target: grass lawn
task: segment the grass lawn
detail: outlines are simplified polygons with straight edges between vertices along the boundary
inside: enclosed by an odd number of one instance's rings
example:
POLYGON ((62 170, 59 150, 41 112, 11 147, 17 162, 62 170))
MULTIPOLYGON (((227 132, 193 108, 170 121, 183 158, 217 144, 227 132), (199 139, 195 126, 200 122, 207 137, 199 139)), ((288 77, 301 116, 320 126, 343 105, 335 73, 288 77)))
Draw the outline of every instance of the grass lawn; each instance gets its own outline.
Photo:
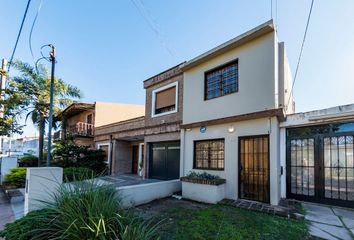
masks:
MULTIPOLYGON (((168 204, 168 207, 157 210, 150 206, 150 217, 153 216, 156 221, 163 220, 164 223, 160 230, 162 239, 166 239, 170 240, 174 239, 178 240, 201 239, 218 239, 222 240, 237 239, 285 239, 289 240, 293 239, 299 240, 311 239, 308 233, 306 220, 294 220, 246 210, 222 205, 204 205, 197 207, 190 207, 186 205, 189 203, 196 206, 199 204, 183 201, 187 203, 179 204, 168 204)), ((144 213, 149 215, 149 209, 144 213)))

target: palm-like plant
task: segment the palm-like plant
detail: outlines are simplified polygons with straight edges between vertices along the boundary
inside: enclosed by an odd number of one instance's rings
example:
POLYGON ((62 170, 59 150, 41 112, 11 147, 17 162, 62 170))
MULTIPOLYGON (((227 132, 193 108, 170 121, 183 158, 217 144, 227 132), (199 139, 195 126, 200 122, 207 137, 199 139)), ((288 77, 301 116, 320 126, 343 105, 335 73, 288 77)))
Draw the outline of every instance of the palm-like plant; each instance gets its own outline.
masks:
MULTIPOLYGON (((39 131, 39 162, 39 167, 43 160, 44 139, 46 123, 48 122, 49 112, 50 88, 50 74, 47 68, 42 65, 38 65, 38 67, 34 67, 27 63, 20 61, 15 61, 12 65, 18 70, 19 75, 10 79, 9 88, 20 93, 21 93, 22 99, 21 104, 26 107, 26 121, 30 117, 39 131)), ((53 112, 55 116, 66 107, 73 103, 74 99, 80 99, 82 94, 78 88, 64 82, 62 79, 56 78, 54 82, 54 91, 53 112)), ((56 126, 54 122, 53 124, 54 128, 56 126)))

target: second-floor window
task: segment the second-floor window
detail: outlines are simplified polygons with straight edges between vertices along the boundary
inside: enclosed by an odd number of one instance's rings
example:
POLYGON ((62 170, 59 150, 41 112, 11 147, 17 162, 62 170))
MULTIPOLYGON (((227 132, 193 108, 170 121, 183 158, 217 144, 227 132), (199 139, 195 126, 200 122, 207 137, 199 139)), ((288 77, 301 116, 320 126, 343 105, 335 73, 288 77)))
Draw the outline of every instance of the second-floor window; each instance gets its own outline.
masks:
POLYGON ((152 101, 153 105, 152 114, 153 117, 167 114, 177 112, 177 90, 178 86, 177 82, 165 86, 160 88, 153 91, 153 97, 152 101))
POLYGON ((205 100, 207 100, 222 96, 233 93, 238 91, 238 62, 237 60, 217 68, 209 71, 205 73, 205 100))

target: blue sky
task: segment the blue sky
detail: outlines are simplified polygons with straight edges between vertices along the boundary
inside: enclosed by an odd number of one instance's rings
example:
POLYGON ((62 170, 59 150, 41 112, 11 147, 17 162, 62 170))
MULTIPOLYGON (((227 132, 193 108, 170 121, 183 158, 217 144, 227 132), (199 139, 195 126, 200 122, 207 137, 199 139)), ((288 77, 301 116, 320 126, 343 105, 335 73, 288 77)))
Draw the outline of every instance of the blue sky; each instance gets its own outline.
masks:
MULTIPOLYGON (((57 49, 56 75, 69 83, 79 87, 84 93, 83 101, 91 102, 102 101, 143 104, 145 99, 143 80, 183 61, 188 60, 258 25, 270 19, 270 0, 238 0, 125 0, 85 1, 62 0, 58 1, 44 0, 32 37, 32 44, 36 60, 40 57, 39 48, 46 43, 53 43, 57 49), (140 12, 133 2, 140 6, 140 12)), ((354 1, 350 0, 333 1, 329 0, 316 0, 294 93, 297 112, 310 110, 344 104, 354 103, 354 1)), ((273 1, 273 17, 277 22, 279 40, 285 42, 292 71, 294 74, 311 0, 277 0, 277 12, 273 1)), ((10 57, 27 0, 0 0, 1 5, 0 38, 0 58, 10 57)), ((31 4, 15 58, 31 62, 28 40, 31 25, 40 0, 32 0, 31 4)), ((33 127, 27 126, 25 135, 34 135, 33 127)))

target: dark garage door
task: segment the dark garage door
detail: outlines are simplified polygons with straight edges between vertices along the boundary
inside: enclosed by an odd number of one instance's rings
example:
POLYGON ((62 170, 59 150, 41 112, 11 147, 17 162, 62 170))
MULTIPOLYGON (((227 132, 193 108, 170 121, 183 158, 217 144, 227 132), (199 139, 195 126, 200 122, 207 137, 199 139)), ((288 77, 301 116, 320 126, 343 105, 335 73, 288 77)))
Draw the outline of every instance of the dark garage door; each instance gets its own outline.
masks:
POLYGON ((160 179, 164 180, 179 179, 180 161, 180 142, 165 142, 163 143, 155 143, 151 144, 150 149, 150 178, 160 179))

